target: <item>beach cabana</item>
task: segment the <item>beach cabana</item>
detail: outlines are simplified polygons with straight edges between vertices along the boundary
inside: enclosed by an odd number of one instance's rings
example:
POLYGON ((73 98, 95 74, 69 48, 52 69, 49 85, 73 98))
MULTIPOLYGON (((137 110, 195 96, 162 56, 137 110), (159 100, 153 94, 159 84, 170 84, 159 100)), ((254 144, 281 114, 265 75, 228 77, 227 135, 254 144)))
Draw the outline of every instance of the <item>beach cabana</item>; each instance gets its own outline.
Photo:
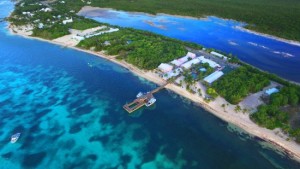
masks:
POLYGON ((204 78, 204 81, 210 84, 217 80, 218 79, 225 74, 221 71, 215 71, 215 72, 204 78))
POLYGON ((166 73, 172 70, 173 68, 173 66, 165 63, 161 63, 158 67, 158 68, 161 72, 166 73))

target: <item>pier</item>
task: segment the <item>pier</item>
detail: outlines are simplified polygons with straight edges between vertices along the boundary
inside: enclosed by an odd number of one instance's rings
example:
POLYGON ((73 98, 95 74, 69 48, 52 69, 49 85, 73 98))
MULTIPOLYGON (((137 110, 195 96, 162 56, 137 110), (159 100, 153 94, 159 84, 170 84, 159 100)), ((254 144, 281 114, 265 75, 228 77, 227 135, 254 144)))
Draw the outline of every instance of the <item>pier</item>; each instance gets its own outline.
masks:
POLYGON ((151 91, 144 94, 133 101, 124 105, 123 108, 129 113, 131 113, 137 110, 143 106, 152 98, 154 98, 153 95, 155 93, 163 89, 168 83, 163 84, 165 85, 160 86, 157 88, 151 91))

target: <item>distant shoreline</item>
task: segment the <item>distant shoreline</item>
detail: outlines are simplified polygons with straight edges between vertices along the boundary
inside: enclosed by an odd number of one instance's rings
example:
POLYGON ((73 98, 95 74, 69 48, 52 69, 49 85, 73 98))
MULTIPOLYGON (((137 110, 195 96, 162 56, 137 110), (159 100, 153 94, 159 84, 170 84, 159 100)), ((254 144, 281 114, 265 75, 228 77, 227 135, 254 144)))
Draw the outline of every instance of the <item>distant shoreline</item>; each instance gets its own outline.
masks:
POLYGON ((256 35, 264 37, 278 41, 293 45, 298 46, 300 46, 300 42, 292 40, 290 40, 282 38, 267 34, 254 31, 243 27, 238 26, 236 27, 235 28, 241 31, 250 33, 256 35))
MULTIPOLYGON (((112 8, 105 8, 89 6, 85 6, 81 8, 81 9, 77 14, 83 13, 92 10, 112 10, 125 12, 135 14, 143 14, 151 16, 158 16, 162 15, 176 17, 189 19, 202 20, 207 20, 209 16, 202 17, 196 18, 198 17, 187 16, 175 15, 171 14, 159 13, 155 14, 151 14, 143 12, 133 12, 129 11, 119 10, 112 8)), ((252 30, 239 26, 238 26, 234 28, 236 29, 245 32, 247 32, 255 35, 264 37, 278 41, 293 45, 298 46, 300 46, 300 42, 299 41, 291 40, 263 33, 252 30)), ((210 17, 216 17, 220 18, 224 20, 230 20, 235 21, 237 20, 223 18, 218 16, 213 16, 213 15, 210 17)))
MULTIPOLYGON (((226 107, 227 111, 223 110, 218 101, 214 102, 207 103, 201 98, 194 94, 189 93, 189 92, 182 88, 173 84, 167 84, 166 88, 194 102, 206 110, 210 112, 216 116, 227 122, 235 125, 240 128, 244 130, 251 135, 258 137, 275 146, 279 148, 279 150, 287 154, 292 158, 300 162, 300 146, 296 142, 292 141, 287 141, 274 133, 274 131, 264 128, 260 127, 251 120, 247 114, 237 113, 233 112, 233 107, 226 107)), ((50 40, 34 37, 29 36, 25 34, 19 33, 14 31, 10 23, 7 27, 11 34, 19 35, 25 38, 33 39, 42 41, 73 49, 91 54, 102 58, 108 60, 121 66, 127 69, 138 76, 142 77, 150 81, 159 85, 161 85, 166 82, 160 78, 150 71, 145 71, 141 70, 134 66, 122 60, 118 60, 113 56, 107 55, 100 52, 96 52, 79 48, 74 46, 69 46, 65 43, 61 42, 61 43, 50 40)), ((220 98, 218 98, 220 102, 220 98)))

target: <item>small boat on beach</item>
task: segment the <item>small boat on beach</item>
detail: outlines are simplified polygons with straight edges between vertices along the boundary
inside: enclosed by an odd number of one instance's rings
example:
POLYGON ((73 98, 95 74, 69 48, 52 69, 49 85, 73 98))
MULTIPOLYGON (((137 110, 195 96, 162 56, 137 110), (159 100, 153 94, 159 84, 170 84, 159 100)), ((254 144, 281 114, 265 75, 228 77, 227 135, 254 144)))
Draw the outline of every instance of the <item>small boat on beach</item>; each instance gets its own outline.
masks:
POLYGON ((148 108, 149 107, 155 103, 156 101, 157 100, 153 97, 145 104, 148 108))
POLYGON ((17 133, 11 136, 11 141, 9 142, 13 143, 17 142, 18 138, 20 137, 21 133, 17 133))

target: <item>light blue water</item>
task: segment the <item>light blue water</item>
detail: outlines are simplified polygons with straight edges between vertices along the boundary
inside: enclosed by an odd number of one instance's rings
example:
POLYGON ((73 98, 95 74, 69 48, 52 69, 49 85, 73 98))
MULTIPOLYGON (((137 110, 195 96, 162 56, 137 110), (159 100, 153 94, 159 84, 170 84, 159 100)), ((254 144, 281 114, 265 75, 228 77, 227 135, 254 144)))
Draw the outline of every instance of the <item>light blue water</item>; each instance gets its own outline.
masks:
POLYGON ((135 13, 113 10, 101 9, 87 12, 82 12, 81 15, 97 20, 97 21, 107 23, 124 27, 128 27, 145 30, 153 32, 170 37, 178 39, 197 43, 209 48, 213 48, 236 55, 242 60, 261 69, 278 75, 284 78, 298 82, 300 82, 300 47, 253 34, 237 29, 235 28, 245 25, 245 24, 231 20, 226 20, 215 17, 209 17, 205 19, 201 19, 185 18, 161 14, 155 16, 142 13, 135 13))
MULTIPOLYGON (((155 106, 130 115, 121 108, 123 104, 135 97, 138 91, 147 91, 153 89, 155 85, 143 79, 139 78, 117 65, 92 55, 35 40, 31 40, 9 34, 5 28, 6 23, 0 23, 0 149, 0 169, 7 169, 49 169, 136 169, 170 169, 227 168, 260 168, 264 169, 281 168, 299 168, 300 164, 271 150, 263 148, 260 144, 264 142, 256 138, 252 138, 248 135, 240 132, 230 125, 175 94, 165 90, 156 94, 157 102, 155 106), (13 144, 9 142, 12 134, 17 132, 22 133, 17 143, 13 144)), ((0 4, 0 17, 6 15, 12 8, 12 3, 3 0, 0 4)))

